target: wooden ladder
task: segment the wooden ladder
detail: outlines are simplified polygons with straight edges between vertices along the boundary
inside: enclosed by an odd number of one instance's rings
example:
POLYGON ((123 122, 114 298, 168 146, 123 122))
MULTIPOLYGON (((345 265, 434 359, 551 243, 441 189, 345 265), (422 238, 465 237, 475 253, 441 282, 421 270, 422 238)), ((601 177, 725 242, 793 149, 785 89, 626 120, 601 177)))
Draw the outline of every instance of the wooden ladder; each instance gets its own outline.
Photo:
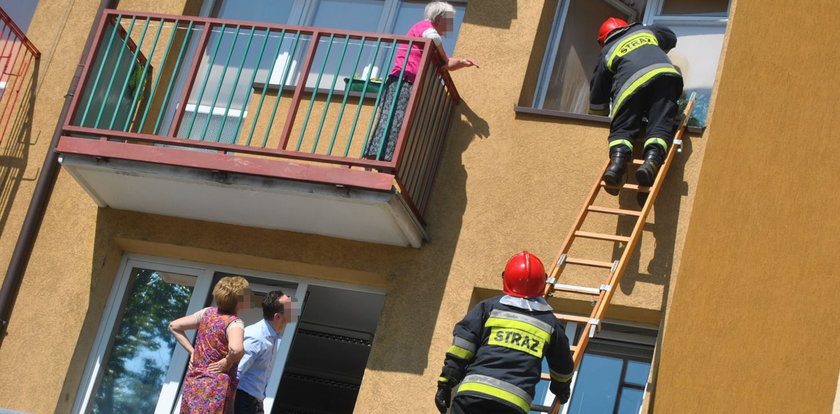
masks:
MULTIPOLYGON (((564 241, 548 275, 545 291, 545 298, 551 297, 554 292, 567 292, 594 296, 593 308, 589 317, 558 313, 554 313, 559 320, 584 324, 584 329, 577 343, 571 345, 575 370, 577 371, 589 341, 598 331, 609 304, 642 234, 646 219, 655 202, 676 152, 680 152, 683 136, 696 99, 696 94, 692 93, 684 109, 681 122, 665 159, 652 185, 648 187, 626 183, 620 187, 607 185, 601 178, 609 163, 608 161, 589 193, 584 204, 571 230, 564 241), (591 239, 626 243, 620 258, 610 262, 571 257, 569 253, 573 244, 578 238, 591 239), (627 236, 580 231, 589 213, 635 217, 635 223, 631 235, 627 236), (641 210, 604 207, 593 205, 601 188, 612 190, 628 190, 649 194, 641 210), (566 266, 584 266, 606 269, 608 273, 605 283, 597 287, 576 286, 558 283, 561 275, 566 266)), ((532 406, 532 410, 557 414, 561 406, 556 399, 549 407, 538 405, 532 406)), ((643 160, 636 159, 631 163, 637 167, 642 164, 643 160)), ((542 374, 541 381, 550 381, 549 374, 542 374)))

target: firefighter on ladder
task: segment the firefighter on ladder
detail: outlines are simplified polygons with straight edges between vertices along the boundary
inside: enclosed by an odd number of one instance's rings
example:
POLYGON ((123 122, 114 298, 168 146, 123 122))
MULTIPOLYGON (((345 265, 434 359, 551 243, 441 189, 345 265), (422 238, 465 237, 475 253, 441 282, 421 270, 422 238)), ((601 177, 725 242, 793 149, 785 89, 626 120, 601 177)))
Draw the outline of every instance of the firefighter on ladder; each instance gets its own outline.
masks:
POLYGON ((542 358, 547 358, 551 376, 550 390, 562 404, 569 400, 570 382, 574 368, 564 326, 554 315, 550 306, 543 297, 546 275, 542 262, 536 256, 524 251, 513 256, 508 262, 502 275, 505 294, 479 302, 454 329, 454 340, 446 355, 435 398, 436 407, 443 413, 452 405, 452 414, 482 413, 521 414, 529 412, 536 386, 540 379, 542 358), (456 395, 452 399, 452 389, 457 386, 456 395))
MULTIPOLYGON (((609 142, 610 163, 602 178, 610 186, 620 186, 624 183, 627 161, 632 158, 633 141, 639 134, 643 117, 647 117, 648 123, 645 136, 643 162, 636 172, 638 184, 645 186, 652 185, 676 130, 677 101, 682 93, 683 83, 682 77, 666 55, 676 44, 677 39, 673 32, 665 26, 632 24, 617 18, 609 18, 600 27, 598 40, 602 50, 590 84, 590 113, 598 115, 611 115, 609 142), (613 108, 608 113, 611 102, 613 108)), ((619 191, 607 189, 615 196, 619 191)))

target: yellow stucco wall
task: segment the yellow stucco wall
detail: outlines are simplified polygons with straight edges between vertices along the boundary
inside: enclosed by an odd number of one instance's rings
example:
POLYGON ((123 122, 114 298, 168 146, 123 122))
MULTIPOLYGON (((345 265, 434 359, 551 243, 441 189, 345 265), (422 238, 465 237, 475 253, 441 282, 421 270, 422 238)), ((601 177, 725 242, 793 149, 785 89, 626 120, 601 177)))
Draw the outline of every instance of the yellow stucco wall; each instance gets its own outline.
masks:
POLYGON ((833 183, 838 170, 834 157, 840 149, 840 135, 833 126, 836 113, 834 104, 840 82, 836 54, 826 53, 825 46, 840 40, 837 30, 813 30, 837 20, 840 14, 832 1, 806 0, 782 13, 760 1, 738 0, 735 11, 713 118, 693 213, 666 326, 655 403, 655 413, 830 413, 834 402, 840 361, 840 322, 836 309, 840 296, 834 285, 840 272, 836 243, 840 232, 840 198, 833 183))
MULTIPOLYGON (((469 2, 455 55, 478 59, 482 69, 467 69, 451 74, 464 100, 456 110, 426 219, 432 240, 420 249, 402 248, 279 231, 264 230, 98 208, 66 172, 60 173, 0 354, 0 383, 15 385, 0 388, 0 406, 33 413, 68 412, 123 252, 134 252, 201 261, 387 287, 387 297, 356 408, 363 413, 391 412, 394 407, 404 407, 405 412, 428 412, 442 358, 451 340, 451 327, 465 314, 476 289, 498 290, 499 274, 509 256, 525 248, 551 262, 606 158, 606 127, 599 124, 518 114, 513 109, 535 77, 543 51, 546 31, 556 2, 533 1, 469 2), (60 329, 60 334, 44 338, 45 327, 60 329), (17 363, 25 355, 27 366, 17 363)), ((691 139, 674 166, 641 243, 641 249, 628 268, 610 316, 656 324, 670 274, 677 269, 706 138, 691 139)), ((70 10, 62 0, 41 0, 30 32, 38 32, 40 44, 52 53, 43 64, 47 67, 36 107, 41 139, 31 148, 29 168, 36 174, 98 2, 76 0, 70 10), (70 11, 64 29, 54 24, 70 11)), ((24 183, 14 202, 13 212, 0 239, 0 258, 5 266, 28 201, 32 183, 24 183)), ((175 13, 197 9, 197 3, 122 0, 122 9, 175 13)), ((607 260, 613 255, 612 245, 584 245, 580 255, 607 260)), ((635 206, 635 195, 604 199, 605 206, 635 206)), ((562 311, 587 311, 585 301, 558 300, 562 311)), ((604 232, 630 228, 631 222, 599 221, 604 232)), ((583 281, 574 276, 569 283, 583 281)))

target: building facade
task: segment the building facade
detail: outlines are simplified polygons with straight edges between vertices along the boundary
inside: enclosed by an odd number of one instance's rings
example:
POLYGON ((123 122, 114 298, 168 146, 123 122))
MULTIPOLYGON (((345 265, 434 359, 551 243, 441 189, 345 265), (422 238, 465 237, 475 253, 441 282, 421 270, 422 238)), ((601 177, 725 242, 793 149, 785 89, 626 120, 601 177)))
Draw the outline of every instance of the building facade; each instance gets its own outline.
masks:
MULTIPOLYGON (((25 35, 42 52, 22 93, 20 119, 2 139, 0 257, 10 309, 0 356, 0 407, 27 413, 173 412, 188 358, 169 336, 165 323, 209 304, 212 284, 222 275, 245 275, 257 295, 278 288, 297 298, 301 319, 284 334, 266 402, 273 412, 433 412, 433 393, 453 327, 475 302, 501 293, 500 273, 511 254, 528 249, 550 264, 605 162, 608 119, 584 114, 598 25, 608 15, 671 26, 681 39, 671 57, 700 98, 682 152, 678 154, 607 315, 576 375, 572 399, 563 412, 837 412, 840 332, 833 304, 840 298, 830 284, 840 272, 833 245, 840 228, 840 200, 832 191, 836 134, 830 127, 838 79, 829 45, 840 37, 830 26, 840 12, 827 0, 808 0, 780 11, 756 0, 541 1, 452 1, 459 13, 442 47, 449 55, 476 59, 482 66, 446 73, 434 43, 401 35, 422 16, 424 1, 396 0, 170 0, 39 0, 25 35), (381 87, 399 46, 424 50, 402 125, 376 111, 389 105, 381 87), (394 157, 363 157, 381 123, 400 131, 394 157), (35 222, 31 248, 21 241, 35 222)), ((549 300, 557 312, 588 315, 591 301, 570 293, 549 300)), ((592 241, 575 253, 583 257, 618 258, 622 244, 592 241)), ((627 234, 633 223, 612 216, 594 224, 592 231, 627 234)), ((635 208, 634 193, 599 199, 610 207, 635 208)), ((598 286, 597 274, 567 274, 570 283, 598 286)), ((543 385, 533 403, 540 406, 552 401, 543 385)), ((252 323, 259 315, 248 310, 242 317, 252 323)))

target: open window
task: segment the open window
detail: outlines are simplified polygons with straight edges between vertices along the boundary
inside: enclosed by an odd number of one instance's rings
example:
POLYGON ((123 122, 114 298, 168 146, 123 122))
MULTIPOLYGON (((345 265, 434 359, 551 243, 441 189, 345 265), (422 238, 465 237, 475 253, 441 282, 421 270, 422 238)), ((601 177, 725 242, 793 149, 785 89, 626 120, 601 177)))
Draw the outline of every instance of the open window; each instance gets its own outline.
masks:
POLYGON ((664 25, 672 29, 678 37, 677 47, 668 54, 671 60, 683 73, 686 94, 698 91, 698 99, 689 126, 705 126, 709 101, 723 43, 723 37, 728 20, 729 0, 595 0, 589 1, 559 0, 543 60, 532 104, 534 108, 579 114, 587 114, 589 95, 589 83, 600 52, 596 37, 599 26, 607 17, 619 17, 631 22, 639 22, 664 25))

